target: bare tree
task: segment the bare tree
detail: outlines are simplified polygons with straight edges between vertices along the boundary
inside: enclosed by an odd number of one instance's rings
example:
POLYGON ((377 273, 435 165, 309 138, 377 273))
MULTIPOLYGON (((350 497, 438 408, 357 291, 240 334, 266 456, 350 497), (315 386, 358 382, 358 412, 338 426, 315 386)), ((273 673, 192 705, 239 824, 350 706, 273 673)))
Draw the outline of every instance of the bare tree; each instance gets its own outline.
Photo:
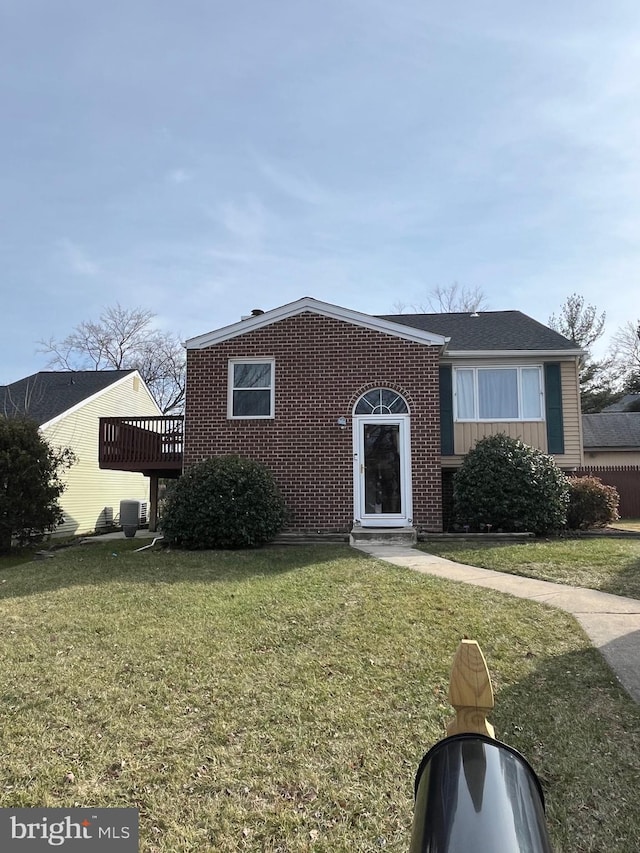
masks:
POLYGON ((66 337, 58 342, 52 338, 46 341, 39 341, 40 351, 50 356, 48 366, 65 370, 118 370, 137 369, 140 373, 163 413, 182 410, 184 400, 186 360, 183 346, 178 337, 153 327, 154 313, 142 308, 127 309, 117 304, 103 310, 97 321, 83 321, 66 337))
POLYGON ((0 415, 6 418, 32 417, 34 408, 41 404, 44 396, 43 391, 38 382, 38 377, 36 373, 35 380, 15 383, 14 387, 8 386, 0 387, 0 415))
POLYGON ((603 334, 606 317, 606 312, 602 312, 598 317, 596 308, 592 305, 586 304, 583 296, 574 293, 568 297, 561 307, 558 315, 552 314, 549 319, 549 326, 572 341, 578 346, 588 350, 603 334))
POLYGON ((446 287, 438 286, 428 293, 427 304, 431 311, 444 313, 459 312, 471 313, 488 309, 487 297, 480 288, 461 286, 457 281, 446 287))
POLYGON ((486 296, 480 288, 462 286, 457 281, 447 286, 437 286, 429 291, 424 302, 414 303, 407 303, 397 300, 393 305, 394 313, 401 314, 411 310, 417 313, 471 313, 488 309, 488 304, 486 296))
POLYGON ((614 357, 620 368, 623 374, 637 374, 640 370, 640 318, 633 321, 627 321, 618 331, 612 340, 614 357))
POLYGON ((593 344, 603 335, 606 317, 606 312, 598 313, 596 307, 586 303, 583 296, 575 293, 568 297, 562 305, 558 314, 552 314, 549 319, 549 326, 586 351, 581 364, 580 373, 581 406, 583 414, 598 412, 616 398, 615 379, 611 358, 596 361, 592 359, 589 351, 593 344))

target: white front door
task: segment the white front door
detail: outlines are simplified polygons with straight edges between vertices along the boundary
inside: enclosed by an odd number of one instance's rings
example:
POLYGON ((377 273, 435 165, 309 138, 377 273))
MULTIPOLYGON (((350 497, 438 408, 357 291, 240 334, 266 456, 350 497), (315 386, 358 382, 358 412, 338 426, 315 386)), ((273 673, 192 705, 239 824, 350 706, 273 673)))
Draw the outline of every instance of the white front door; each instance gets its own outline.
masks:
POLYGON ((356 523, 364 527, 374 526, 395 527, 412 526, 409 431, 409 416, 373 415, 354 418, 354 516, 356 523))

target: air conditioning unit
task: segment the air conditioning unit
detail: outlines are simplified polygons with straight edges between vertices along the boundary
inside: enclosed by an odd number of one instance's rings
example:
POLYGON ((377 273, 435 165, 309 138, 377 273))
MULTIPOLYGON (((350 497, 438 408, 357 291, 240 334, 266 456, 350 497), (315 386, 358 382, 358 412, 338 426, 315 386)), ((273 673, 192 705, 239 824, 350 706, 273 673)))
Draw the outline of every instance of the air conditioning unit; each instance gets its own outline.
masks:
POLYGON ((135 536, 135 532, 140 526, 148 524, 148 502, 135 500, 121 500, 119 521, 127 537, 131 537, 135 536))

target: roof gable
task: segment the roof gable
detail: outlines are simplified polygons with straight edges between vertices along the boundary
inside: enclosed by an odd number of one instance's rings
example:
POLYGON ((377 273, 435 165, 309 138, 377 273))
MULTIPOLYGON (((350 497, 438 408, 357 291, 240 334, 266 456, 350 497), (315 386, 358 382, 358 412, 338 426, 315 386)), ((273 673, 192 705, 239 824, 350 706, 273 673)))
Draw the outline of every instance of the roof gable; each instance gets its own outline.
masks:
POLYGON ((137 371, 133 370, 112 370, 110 371, 41 371, 6 386, 0 386, 0 415, 27 415, 42 426, 86 402, 137 371))
POLYGON ((310 297, 305 297, 299 300, 240 321, 236 323, 187 340, 186 345, 187 349, 202 349, 268 326, 279 321, 305 313, 310 313, 330 318, 399 338, 429 345, 444 346, 447 342, 447 336, 402 324, 390 319, 369 315, 316 300, 310 297))

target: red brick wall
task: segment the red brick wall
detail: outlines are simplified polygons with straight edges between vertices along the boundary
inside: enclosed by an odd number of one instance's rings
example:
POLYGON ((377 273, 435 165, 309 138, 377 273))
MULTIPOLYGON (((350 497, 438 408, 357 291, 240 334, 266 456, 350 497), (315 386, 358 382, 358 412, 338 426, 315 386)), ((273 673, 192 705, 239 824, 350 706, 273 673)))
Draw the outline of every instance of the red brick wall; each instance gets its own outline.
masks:
POLYGON ((389 387, 403 394, 410 408, 414 524, 421 530, 441 531, 442 524, 438 376, 439 348, 406 341, 316 314, 304 313, 205 349, 187 351, 187 384, 185 418, 185 462, 186 466, 212 455, 238 454, 260 460, 270 468, 278 482, 290 512, 289 529, 313 531, 350 531, 353 520, 353 468, 352 413, 354 404, 364 391, 377 387, 389 387), (271 420, 228 420, 227 415, 228 362, 229 358, 275 358, 275 418, 271 420), (347 428, 341 431, 335 422, 339 416, 347 417, 347 428))

